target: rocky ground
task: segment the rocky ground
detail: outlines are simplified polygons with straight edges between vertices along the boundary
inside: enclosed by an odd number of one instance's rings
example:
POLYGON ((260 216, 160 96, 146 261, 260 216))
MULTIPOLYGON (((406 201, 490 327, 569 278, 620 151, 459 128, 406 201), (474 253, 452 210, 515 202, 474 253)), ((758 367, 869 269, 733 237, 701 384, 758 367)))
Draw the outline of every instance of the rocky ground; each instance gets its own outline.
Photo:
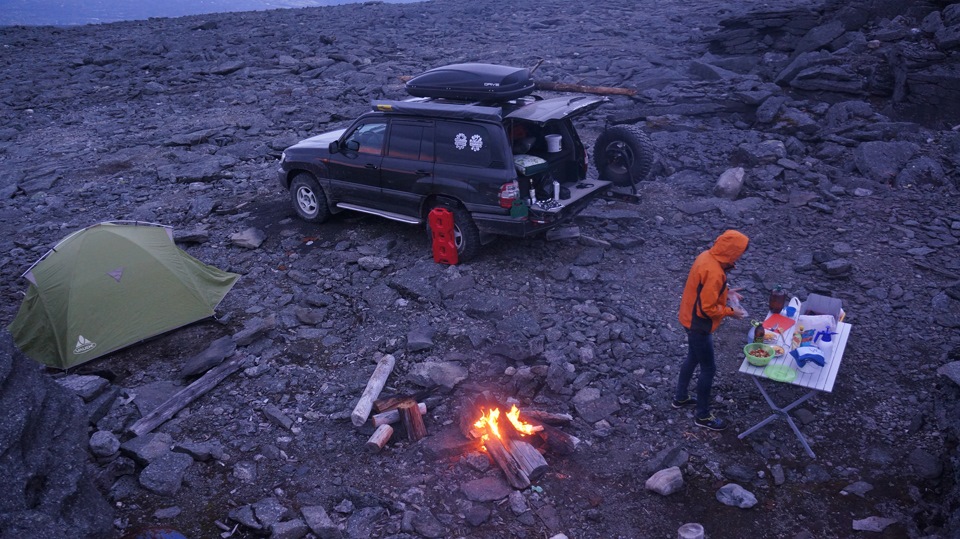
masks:
MULTIPOLYGON (((68 232, 103 220, 130 219, 173 225, 181 248, 203 261, 242 275, 211 319, 86 364, 70 376, 37 370, 4 342, 0 466, 16 487, 0 495, 0 537, 121 536, 149 526, 174 528, 188 537, 674 537, 682 523, 700 522, 710 537, 953 537, 960 532, 957 447, 960 371, 960 210, 957 205, 960 121, 955 105, 960 5, 891 2, 834 5, 778 0, 758 6, 729 2, 513 2, 439 0, 417 4, 378 4, 150 20, 73 28, 11 27, 0 30, 0 189, 2 322, 12 321, 26 285, 19 274, 68 232), (640 203, 599 199, 575 221, 579 235, 558 241, 499 239, 468 265, 436 265, 423 230, 348 213, 318 227, 297 221, 275 177, 279 152, 301 138, 342 124, 367 109, 370 99, 405 97, 399 77, 444 64, 471 61, 534 66, 536 79, 637 89, 636 97, 616 97, 580 123, 588 147, 609 122, 638 123, 649 133, 660 155, 650 179, 637 186, 640 203), (794 414, 818 458, 809 458, 785 423, 779 420, 741 441, 736 435, 770 414, 753 382, 737 372, 748 323, 730 320, 717 333, 718 365, 714 407, 734 425, 722 434, 695 429, 690 412, 669 407, 686 341, 675 315, 686 272, 695 255, 728 227, 751 236, 751 248, 731 276, 751 314, 764 313, 768 289, 778 284, 800 299, 815 292, 841 298, 852 330, 834 392, 804 403, 794 414), (471 399, 483 395, 572 418, 559 429, 582 440, 573 454, 546 454, 550 470, 529 489, 515 490, 458 427, 471 399), (383 354, 397 358, 386 393, 426 393, 428 437, 414 444, 397 438, 376 454, 364 448, 373 427, 353 427, 349 415, 383 354), (179 376, 184 365, 222 337, 227 350, 212 355, 242 368, 150 434, 134 438, 127 431, 135 421, 196 378, 179 376), (655 472, 677 466, 683 487, 667 496, 644 487, 655 472), (718 495, 733 483, 757 499, 749 509, 718 495), (743 169, 743 183, 717 185, 724 171, 743 169), (65 398, 52 379, 80 394, 65 398)), ((801 395, 790 387, 769 388, 781 405, 801 395)))

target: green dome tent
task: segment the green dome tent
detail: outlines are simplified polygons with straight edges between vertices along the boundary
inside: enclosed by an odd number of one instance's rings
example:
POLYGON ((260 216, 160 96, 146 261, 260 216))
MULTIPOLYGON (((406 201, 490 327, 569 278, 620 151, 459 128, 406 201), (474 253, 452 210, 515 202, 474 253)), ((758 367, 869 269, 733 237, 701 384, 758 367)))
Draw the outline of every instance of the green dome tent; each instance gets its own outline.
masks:
POLYGON ((86 362, 129 345, 213 315, 215 309, 239 276, 205 264, 176 247, 171 227, 146 223, 108 222, 89 227, 67 236, 22 275, 31 283, 17 316, 8 328, 22 352, 42 364, 64 369, 86 362))

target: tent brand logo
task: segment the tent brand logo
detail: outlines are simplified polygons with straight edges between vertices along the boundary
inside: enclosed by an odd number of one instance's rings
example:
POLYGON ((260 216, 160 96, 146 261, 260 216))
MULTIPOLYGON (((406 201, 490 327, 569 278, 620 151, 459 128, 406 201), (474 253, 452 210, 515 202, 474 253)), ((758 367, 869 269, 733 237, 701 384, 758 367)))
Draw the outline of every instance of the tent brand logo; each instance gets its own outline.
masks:
POLYGON ((96 347, 96 343, 93 342, 80 335, 74 350, 74 354, 82 354, 88 352, 96 347))

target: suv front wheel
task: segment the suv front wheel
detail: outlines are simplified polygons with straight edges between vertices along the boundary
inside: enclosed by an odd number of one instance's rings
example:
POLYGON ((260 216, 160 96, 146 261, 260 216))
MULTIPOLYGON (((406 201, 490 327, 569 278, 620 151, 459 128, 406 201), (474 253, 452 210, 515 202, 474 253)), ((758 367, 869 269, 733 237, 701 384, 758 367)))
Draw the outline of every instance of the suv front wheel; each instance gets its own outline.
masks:
POLYGON ((299 173, 293 179, 290 186, 291 203, 298 216, 305 221, 313 223, 321 223, 327 220, 330 214, 325 193, 313 177, 306 173, 299 173))
MULTIPOLYGON (((471 260, 479 253, 481 246, 479 230, 466 210, 454 202, 440 202, 430 207, 430 211, 439 206, 452 212, 454 221, 453 234, 459 263, 471 260)), ((427 234, 432 246, 433 236, 429 219, 427 219, 427 234)))

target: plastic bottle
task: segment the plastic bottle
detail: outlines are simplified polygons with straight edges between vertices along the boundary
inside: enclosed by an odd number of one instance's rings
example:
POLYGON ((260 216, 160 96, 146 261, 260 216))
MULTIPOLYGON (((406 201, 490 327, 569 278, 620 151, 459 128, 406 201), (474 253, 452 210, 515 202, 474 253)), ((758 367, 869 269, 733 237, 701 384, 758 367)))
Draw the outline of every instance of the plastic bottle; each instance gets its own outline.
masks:
POLYGON ((830 359, 833 351, 833 342, 832 337, 833 333, 830 332, 829 326, 826 330, 818 333, 815 339, 815 344, 821 351, 826 359, 830 359))
POLYGON ((753 338, 752 342, 757 343, 763 343, 765 338, 765 330, 760 322, 752 319, 751 323, 754 327, 754 331, 753 338))
POLYGON ((780 313, 784 308, 786 301, 786 294, 783 290, 781 285, 778 285, 770 292, 769 307, 771 313, 780 313))

